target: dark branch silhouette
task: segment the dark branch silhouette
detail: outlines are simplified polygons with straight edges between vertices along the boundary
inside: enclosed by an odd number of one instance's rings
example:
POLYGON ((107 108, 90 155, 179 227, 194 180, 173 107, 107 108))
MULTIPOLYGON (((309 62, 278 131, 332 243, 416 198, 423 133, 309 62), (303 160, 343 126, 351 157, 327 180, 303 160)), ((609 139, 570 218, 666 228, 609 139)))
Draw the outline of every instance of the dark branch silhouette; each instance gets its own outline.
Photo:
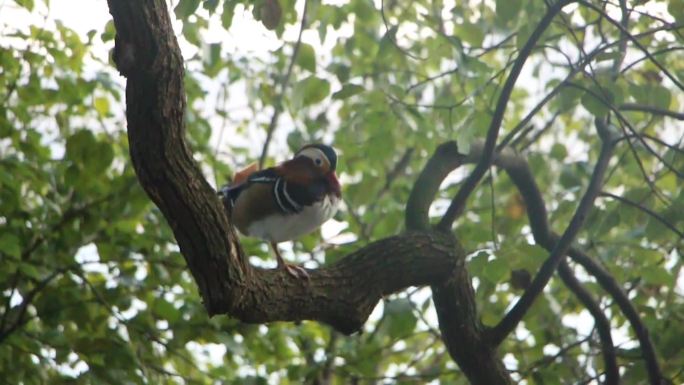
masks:
POLYGON ((490 123, 481 157, 475 168, 463 183, 437 226, 442 231, 448 231, 456 219, 462 214, 469 196, 492 164, 498 136, 508 102, 514 87, 526 61, 532 52, 537 42, 557 14, 567 5, 574 2, 574 0, 560 0, 549 7, 546 13, 537 25, 521 49, 507 78, 497 102, 495 110, 490 123))
POLYGON ((508 334, 512 332, 527 312, 536 298, 546 285, 573 242, 574 238, 581 228, 596 197, 600 192, 606 170, 617 140, 610 133, 608 127, 604 127, 604 123, 597 119, 596 123, 598 132, 602 139, 602 148, 587 189, 580 202, 571 220, 563 234, 553 248, 548 258, 544 263, 530 285, 523 294, 519 300, 500 322, 491 331, 491 340, 493 344, 498 346, 508 334))
MULTIPOLYGON (((593 259, 576 247, 570 247, 568 254, 573 261, 578 263, 590 274, 595 277, 600 286, 611 296, 629 322, 641 346, 641 353, 647 368, 649 379, 651 385, 660 385, 663 377, 655 350, 647 329, 640 317, 638 312, 620 285, 611 274, 593 259)), ((553 233, 549 225, 547 211, 540 191, 524 158, 515 154, 510 149, 498 154, 495 163, 498 167, 503 168, 516 186, 524 200, 533 237, 538 244, 550 252, 560 237, 553 233)), ((467 156, 463 159, 464 163, 474 162, 479 155, 478 151, 482 146, 474 146, 471 151, 475 153, 467 156)))

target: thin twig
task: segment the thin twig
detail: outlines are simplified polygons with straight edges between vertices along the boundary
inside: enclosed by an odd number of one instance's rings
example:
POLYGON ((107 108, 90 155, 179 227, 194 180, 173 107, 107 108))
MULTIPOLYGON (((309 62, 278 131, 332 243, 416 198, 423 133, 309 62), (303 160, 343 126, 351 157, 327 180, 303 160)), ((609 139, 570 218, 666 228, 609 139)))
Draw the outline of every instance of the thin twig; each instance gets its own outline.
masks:
POLYGON ((284 95, 288 86, 301 45, 303 32, 305 30, 307 21, 307 12, 308 0, 305 0, 303 9, 298 38, 295 44, 287 71, 280 84, 280 91, 274 103, 274 110, 267 131, 267 135, 263 145, 259 161, 259 169, 263 168, 268 153, 268 149, 274 132, 277 125, 280 114, 282 110, 282 106, 284 95))
MULTIPOLYGON (((40 281, 38 283, 35 287, 24 296, 23 300, 16 310, 17 314, 13 323, 0 330, 0 344, 15 331, 24 324, 25 320, 24 317, 29 306, 37 294, 46 288, 51 281, 59 275, 70 269, 72 267, 67 267, 65 268, 57 269, 40 281)), ((12 310, 8 308, 6 311, 8 314, 12 310)))
MULTIPOLYGON (((501 151, 524 127, 526 127, 533 117, 551 100, 561 91, 563 87, 572 86, 571 79, 578 73, 592 60, 598 55, 615 46, 627 41, 626 36, 620 39, 598 47, 584 56, 570 71, 562 81, 557 85, 539 102, 530 111, 501 141, 497 147, 497 151, 501 151)), ((684 27, 684 25, 669 25, 665 27, 660 27, 648 30, 632 36, 639 38, 650 36, 661 31, 669 31, 673 29, 684 27)), ((622 71, 627 69, 631 66, 626 66, 622 71)))
POLYGON ((598 196, 604 197, 608 197, 633 207, 649 215, 661 223, 677 235, 680 239, 684 238, 684 233, 676 228, 673 224, 668 221, 662 216, 654 211, 638 203, 624 197, 607 192, 601 192, 598 196))
POLYGON ((647 112, 656 115, 660 115, 665 116, 679 120, 684 120, 684 113, 668 110, 653 106, 644 105, 633 103, 625 103, 619 106, 619 110, 630 111, 647 112))
POLYGON ((676 76, 672 75, 668 69, 656 59, 653 56, 638 40, 637 38, 632 35, 617 21, 612 18, 604 11, 588 1, 582 0, 577 0, 579 4, 591 9, 603 16, 607 20, 616 27, 629 38, 639 50, 641 50, 656 67, 681 90, 684 90, 684 85, 678 80, 676 76))

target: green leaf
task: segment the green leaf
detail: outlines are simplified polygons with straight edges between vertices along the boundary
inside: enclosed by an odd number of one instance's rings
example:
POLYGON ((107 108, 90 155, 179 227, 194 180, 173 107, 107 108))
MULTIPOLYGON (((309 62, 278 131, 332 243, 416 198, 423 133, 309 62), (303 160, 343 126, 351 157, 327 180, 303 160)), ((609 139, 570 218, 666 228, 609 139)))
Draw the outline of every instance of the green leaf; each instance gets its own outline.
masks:
POLYGON ((174 9, 175 14, 177 19, 185 19, 189 16, 195 13, 200 3, 200 0, 180 0, 178 4, 174 9))
POLYGON ((42 274, 39 271, 37 267, 31 264, 27 263, 20 263, 18 267, 21 272, 25 275, 32 278, 39 280, 43 278, 42 274))
POLYGON ((325 80, 314 76, 310 76, 298 82, 294 85, 293 98, 293 104, 296 109, 318 103, 325 99, 330 92, 330 84, 325 80))
POLYGON ((105 142, 99 142, 93 147, 93 151, 88 154, 89 160, 85 167, 94 174, 99 174, 105 171, 109 167, 112 162, 114 157, 114 153, 111 145, 105 142))
POLYGON ((496 0, 496 17, 503 22, 506 23, 517 18, 518 14, 521 10, 522 2, 521 0, 496 0))
POLYGON ((670 0, 666 3, 668 3, 668 11, 675 19, 679 23, 684 23, 684 0, 670 0))
POLYGON ((29 11, 33 11, 34 7, 34 0, 15 0, 17 4, 29 10, 29 11))
POLYGON ((302 68, 314 73, 316 72, 316 57, 315 52, 312 46, 306 43, 301 43, 300 45, 298 54, 296 59, 296 63, 302 68))
POLYGON ((15 258, 19 259, 21 255, 21 244, 20 239, 16 236, 12 234, 8 233, 3 233, 5 234, 0 235, 0 251, 15 258))
POLYGON ((556 159, 560 161, 566 160, 568 153, 565 145, 561 143, 555 143, 552 147, 550 153, 551 156, 556 159))
POLYGON ((556 99, 560 110, 563 111, 569 110, 577 105, 583 95, 583 91, 577 88, 564 86, 560 91, 556 99))
POLYGON ((417 317, 414 315, 411 303, 408 299, 403 298, 385 302, 384 307, 384 311, 386 319, 387 329, 388 335, 392 338, 404 337, 412 333, 417 323, 417 317))
POLYGON ((210 14, 213 14, 215 11, 219 3, 219 0, 203 0, 203 8, 209 11, 210 14))
POLYGON ((105 115, 106 117, 109 112, 110 107, 108 99, 104 97, 96 97, 94 100, 94 106, 99 115, 104 117, 105 115))
POLYGON ((510 267, 508 261, 502 258, 494 258, 496 259, 489 260, 484 268, 483 273, 483 277, 487 279, 491 283, 495 284, 502 281, 509 276, 510 267))
POLYGON ((172 323, 176 322, 180 316, 178 309, 171 303, 162 298, 158 298, 158 299, 154 301, 153 307, 153 311, 162 318, 167 320, 172 323))
POLYGON ((221 20, 223 28, 227 30, 231 27, 234 15, 234 11, 238 1, 232 0, 224 0, 223 7, 223 11, 221 15, 221 20))
POLYGON ((640 268, 639 273, 641 276, 647 283, 655 285, 662 285, 671 287, 674 283, 674 277, 662 266, 653 265, 640 268))
POLYGON ((332 98, 336 100, 341 100, 346 99, 350 97, 365 91, 365 88, 359 85, 349 83, 344 85, 341 89, 333 94, 332 98))
POLYGON ((630 93, 636 100, 640 104, 656 107, 664 109, 669 109, 672 97, 671 92, 665 87, 659 84, 652 84, 638 85, 630 84, 630 93))
POLYGON ((610 111, 609 107, 607 103, 611 103, 610 96, 607 94, 605 89, 600 89, 596 87, 591 87, 590 90, 594 92, 585 92, 581 99, 582 105, 593 115, 597 117, 603 117, 610 111))
POLYGON ((92 148, 96 145, 96 141, 91 131, 87 130, 79 130, 68 138, 66 144, 66 158, 75 162, 76 164, 83 165, 88 161, 88 155, 92 148))
POLYGON ((473 24, 468 22, 464 22, 459 24, 455 24, 454 30, 454 34, 464 41, 468 43, 472 46, 478 47, 482 45, 485 35, 481 28, 477 24, 473 24))

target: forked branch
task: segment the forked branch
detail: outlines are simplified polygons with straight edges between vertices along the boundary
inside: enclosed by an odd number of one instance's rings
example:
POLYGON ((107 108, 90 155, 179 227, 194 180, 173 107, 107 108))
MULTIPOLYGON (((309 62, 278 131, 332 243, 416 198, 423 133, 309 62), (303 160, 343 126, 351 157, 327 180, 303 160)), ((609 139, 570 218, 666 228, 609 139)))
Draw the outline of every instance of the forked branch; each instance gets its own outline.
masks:
MULTIPOLYGON (((634 306, 620 285, 609 272, 593 259, 573 245, 569 250, 568 254, 572 260, 578 263, 590 274, 595 277, 600 286, 611 296, 629 322, 640 344, 642 356, 646 365, 651 385, 657 385, 661 383, 662 376, 655 350, 647 329, 634 306)), ((509 150, 505 150, 498 154, 494 162, 496 166, 504 169, 519 191, 524 200, 533 236, 537 243, 548 251, 552 251, 560 236, 553 233, 549 225, 547 211, 540 191, 525 159, 509 150)), ((474 146, 468 156, 463 159, 464 163, 474 162, 478 159, 481 146, 474 146)), ((602 349, 613 350, 606 338, 602 337, 602 349)), ((606 369, 610 368, 607 362, 606 369)))
POLYGON ((194 160, 186 142, 183 121, 185 98, 183 87, 183 61, 170 23, 165 0, 108 0, 117 30, 115 60, 120 70, 127 78, 127 118, 131 158, 140 183, 170 224, 181 251, 196 282, 209 315, 228 314, 246 322, 262 323, 276 321, 316 320, 327 323, 346 334, 359 330, 376 304, 383 296, 409 287, 433 284, 450 278, 456 270, 463 269, 463 254, 452 236, 426 231, 408 233, 374 242, 347 256, 334 265, 310 272, 310 281, 298 280, 281 271, 258 269, 249 264, 233 229, 213 188, 208 184, 194 160))

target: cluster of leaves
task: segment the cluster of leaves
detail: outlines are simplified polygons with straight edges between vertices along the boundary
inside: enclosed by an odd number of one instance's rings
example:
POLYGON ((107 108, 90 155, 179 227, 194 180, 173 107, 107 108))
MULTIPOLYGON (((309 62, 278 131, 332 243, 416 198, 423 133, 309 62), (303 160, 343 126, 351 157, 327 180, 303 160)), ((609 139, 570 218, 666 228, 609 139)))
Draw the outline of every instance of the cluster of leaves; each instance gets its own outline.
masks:
MULTIPOLYGON (((8 383, 61 383, 76 377, 80 383, 232 383, 236 384, 365 383, 465 383, 442 345, 428 292, 418 288, 389 298, 360 335, 341 337, 320 323, 245 325, 225 317, 208 318, 168 227, 137 184, 126 152, 122 86, 108 61, 92 53, 92 46, 113 47, 113 24, 81 36, 56 20, 42 26, 0 25, 0 257, 4 266, 0 271, 0 369, 8 383)), ((181 0, 172 4, 186 56, 187 132, 198 160, 219 185, 233 170, 258 157, 266 132, 275 129, 273 149, 266 157, 270 163, 310 141, 332 142, 339 151, 345 206, 337 219, 346 226, 342 234, 322 242, 317 234, 295 241, 290 257, 313 267, 331 262, 367 242, 403 231, 403 209, 414 179, 430 153, 440 142, 456 138, 463 152, 486 131, 508 68, 548 6, 533 0, 463 1, 447 8, 441 1, 383 2, 352 0, 341 3, 283 0, 181 0), (243 56, 225 43, 204 41, 205 32, 217 26, 239 40, 232 21, 252 17, 273 33, 267 36, 284 43, 265 58, 243 56), (269 125, 276 112, 291 124, 269 125), (298 28, 307 30, 299 42, 298 28)), ((681 268, 681 232, 684 208, 681 115, 662 113, 681 110, 684 77, 682 1, 625 2, 630 16, 622 28, 637 38, 641 49, 607 18, 621 19, 620 2, 593 1, 606 15, 581 4, 567 7, 544 34, 506 110, 502 133, 507 144, 525 155, 546 199, 555 231, 563 231, 590 176, 598 145, 592 117, 617 114, 625 137, 604 189, 635 204, 603 196, 591 214, 577 243, 598 259, 624 286, 651 332, 666 375, 677 382, 684 366, 684 301, 676 287, 681 268), (668 4, 669 14, 661 17, 652 10, 668 4)), ((473 255, 468 259, 484 324, 495 324, 526 284, 509 281, 512 271, 533 273, 548 254, 531 241, 521 197, 507 178, 494 170, 473 198, 455 233, 473 255)), ((601 373, 602 365, 585 310, 566 288, 554 280, 519 330, 500 348, 516 378, 536 383, 574 383, 601 373)), ((621 313, 591 279, 582 278, 609 315, 622 344, 618 361, 626 368, 625 383, 643 383, 645 376, 637 345, 621 313)), ((438 216, 458 186, 459 173, 446 184, 432 214, 438 216)), ((262 243, 246 239, 243 245, 252 256, 271 260, 262 243)), ((9 5, 32 11, 45 5, 16 0, 9 5)))

